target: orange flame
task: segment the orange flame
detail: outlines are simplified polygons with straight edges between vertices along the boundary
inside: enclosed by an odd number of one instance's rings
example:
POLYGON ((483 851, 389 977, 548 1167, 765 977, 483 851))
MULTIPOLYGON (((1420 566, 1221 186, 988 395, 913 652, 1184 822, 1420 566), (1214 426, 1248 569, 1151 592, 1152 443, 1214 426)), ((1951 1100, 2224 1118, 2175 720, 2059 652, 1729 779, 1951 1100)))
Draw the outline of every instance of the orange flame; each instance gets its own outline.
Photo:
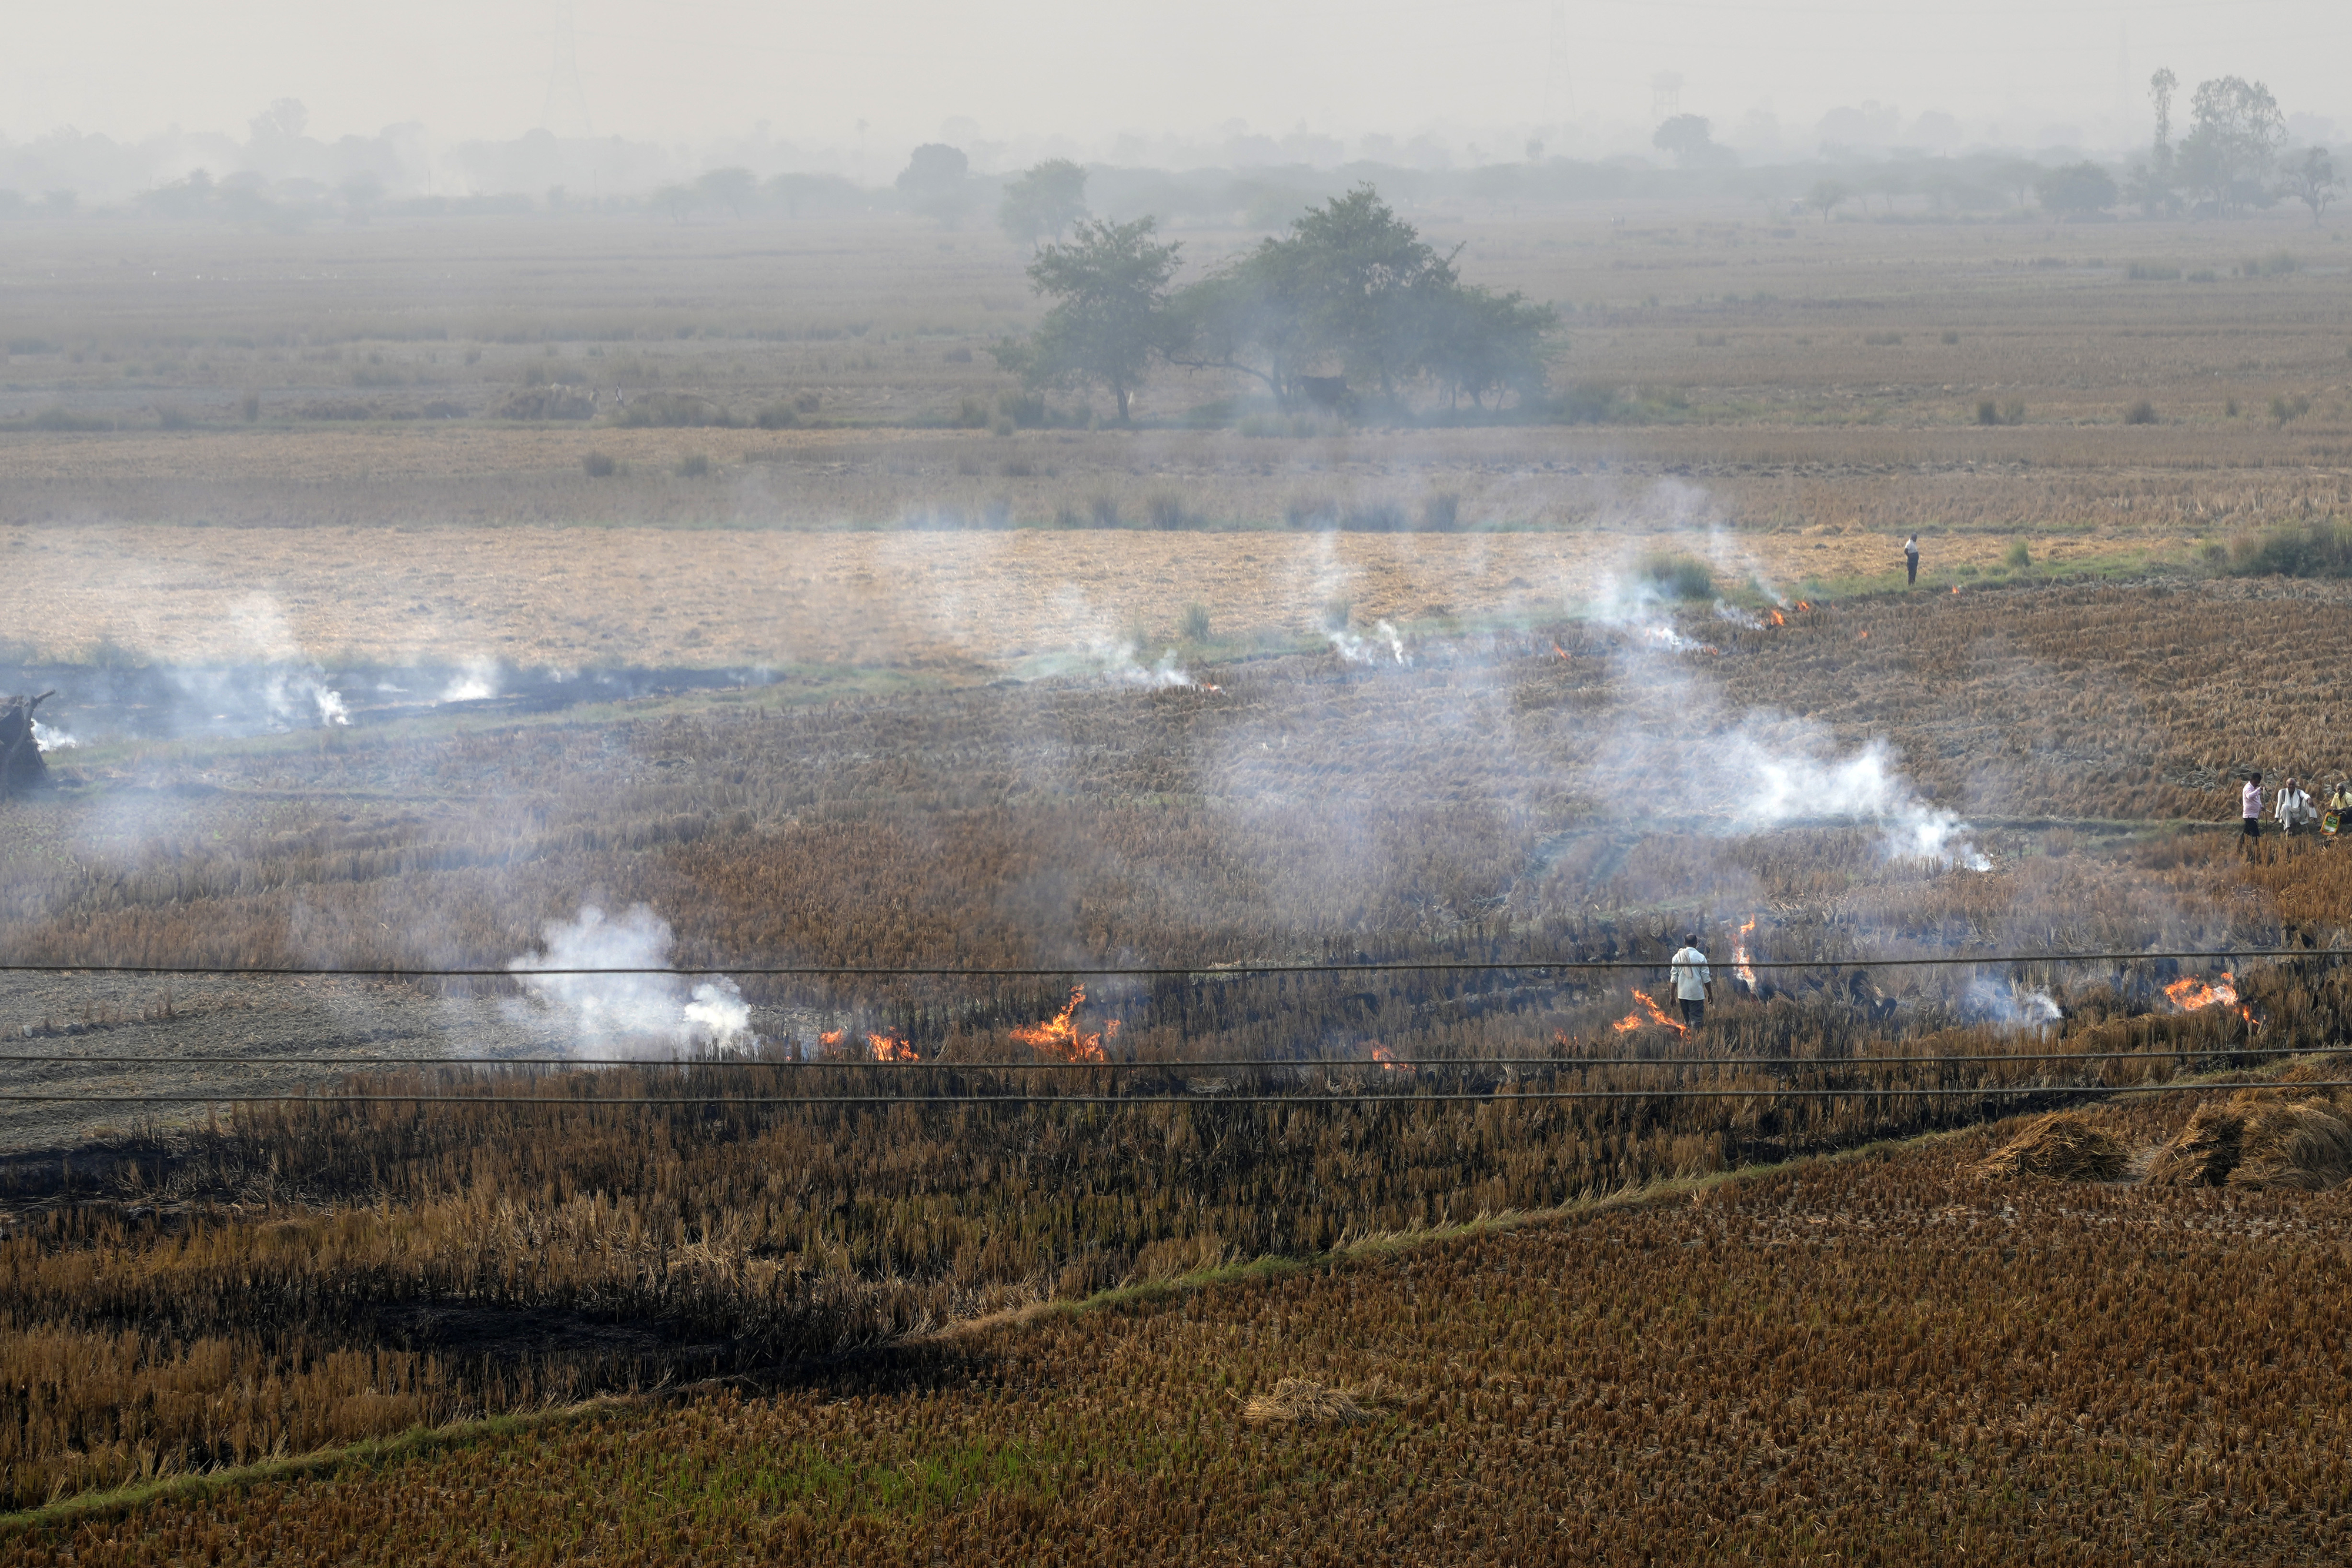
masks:
POLYGON ((1682 1034, 1688 1034, 1686 1026, 1667 1015, 1647 994, 1636 989, 1631 993, 1642 1007, 1612 1025, 1614 1030, 1621 1033, 1628 1032, 1650 1024, 1661 1025, 1682 1034), (1648 1017, 1643 1016, 1645 1009, 1648 1017))
POLYGON ((1035 1026, 1013 1028, 1010 1032, 1013 1040, 1073 1061, 1102 1061, 1108 1060, 1102 1046, 1106 1036, 1115 1038, 1118 1026, 1118 1020, 1108 1020, 1104 1031, 1089 1034, 1079 1030, 1076 1017, 1086 998, 1083 986, 1073 988, 1068 1004, 1051 1019, 1035 1026))
POLYGON ((1556 656, 1562 660, 1566 660, 1570 657, 1566 651, 1555 641, 1552 645, 1552 650, 1556 656))
POLYGON ((910 1043, 887 1032, 878 1034, 867 1033, 866 1040, 875 1061, 880 1062, 919 1061, 919 1057, 910 1043))
POLYGON ((1786 618, 1780 611, 1776 609, 1770 612, 1770 621, 1772 625, 1776 627, 1783 627, 1787 624, 1786 618))
POLYGON ((1866 629, 1858 633, 1857 640, 1866 640, 1869 635, 1869 632, 1866 629))
POLYGON ((1733 952, 1735 975, 1754 992, 1758 988, 1758 980, 1745 940, 1756 928, 1758 917, 1751 915, 1748 921, 1736 931, 1733 952))
POLYGON ((1809 601, 1799 601, 1795 608, 1800 612, 1809 612, 1812 608, 1809 601))
POLYGON ((1950 591, 1952 595, 1957 596, 1960 594, 1961 589, 1960 585, 1956 584, 1951 587, 1950 591))
POLYGON ((2219 985, 2209 985, 2192 977, 2185 977, 2165 986, 2166 995, 2184 1011, 2195 1011, 2210 1006, 2221 1005, 2235 1011, 2255 1029, 2261 1026, 2251 1008, 2240 1000, 2231 971, 2223 971, 2219 985))
POLYGON ((845 1037, 846 1030, 838 1029, 831 1031, 821 1031, 818 1037, 820 1048, 828 1051, 838 1046, 845 1037))
POLYGON ((1412 1064, 1398 1061, 1391 1051, 1377 1040, 1367 1043, 1367 1051, 1370 1059, 1380 1063, 1385 1071, 1412 1073, 1416 1071, 1412 1064))

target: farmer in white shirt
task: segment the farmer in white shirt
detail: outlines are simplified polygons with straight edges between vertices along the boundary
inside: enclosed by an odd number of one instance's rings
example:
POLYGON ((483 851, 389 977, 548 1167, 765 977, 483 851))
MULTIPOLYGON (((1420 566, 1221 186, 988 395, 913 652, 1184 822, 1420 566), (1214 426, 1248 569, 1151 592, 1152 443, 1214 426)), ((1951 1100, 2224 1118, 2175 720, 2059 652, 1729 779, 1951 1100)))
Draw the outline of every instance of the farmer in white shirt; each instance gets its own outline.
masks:
POLYGON ((1686 1027, 1694 1030, 1702 1026, 1706 1001, 1713 978, 1706 956, 1699 948, 1696 933, 1685 933, 1683 948, 1675 955, 1670 964, 1670 977, 1674 985, 1680 1011, 1686 1027))
POLYGON ((2242 789, 2242 852, 2250 855, 2259 843, 2263 803, 2262 774, 2255 772, 2249 775, 2242 789))
POLYGON ((2317 819, 2310 796, 2301 789, 2298 779, 2291 777, 2275 796, 2274 813, 2284 834, 2292 838, 2317 819))

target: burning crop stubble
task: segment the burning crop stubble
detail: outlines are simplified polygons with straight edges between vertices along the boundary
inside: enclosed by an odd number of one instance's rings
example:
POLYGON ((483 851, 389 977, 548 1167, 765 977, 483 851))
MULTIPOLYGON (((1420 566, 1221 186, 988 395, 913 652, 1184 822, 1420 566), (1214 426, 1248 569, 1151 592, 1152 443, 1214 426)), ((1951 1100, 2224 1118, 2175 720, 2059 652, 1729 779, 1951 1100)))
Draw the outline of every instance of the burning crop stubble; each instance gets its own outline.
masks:
MULTIPOLYGON (((366 426, 0 437, 0 472, 21 517, 151 518, 141 528, 12 528, 9 607, 54 653, 112 642, 184 664, 224 658, 240 601, 270 594, 305 670, 349 663, 774 664, 788 679, 754 695, 488 725, 464 717, 78 756, 83 789, 13 813, 0 940, 63 961, 196 956, 226 961, 485 962, 605 935, 716 968, 739 956, 1025 965, 1097 957, 1626 956, 1658 961, 1687 925, 1723 957, 1824 959, 1709 1008, 1706 1046, 1745 1058, 1730 1070, 1580 1065, 1600 1050, 1667 1059, 1686 1047, 1618 982, 1389 975, 1099 984, 1082 1000, 1044 983, 750 981, 742 997, 560 995, 557 1014, 667 1053, 736 1028, 839 1054, 829 1073, 918 1056, 961 1082, 1021 1085, 1042 1054, 1118 1057, 1129 1082, 1324 1094, 1315 1106, 257 1106, 216 1125, 118 1133, 60 1190, 51 1161, 12 1167, 6 1339, 23 1349, 8 1482, 17 1498, 701 1372, 749 1373, 1106 1285, 1423 1226, 1991 1113, 1994 1099, 1769 1101, 1775 1086, 2010 1088, 2054 1080, 2039 1049, 2147 1051, 2094 1070, 2116 1085, 2170 1075, 2177 1050, 2311 1046, 2341 1038, 2344 975, 2320 961, 2230 976, 2244 1013, 2167 994, 2216 978, 2149 965, 1969 977, 1840 968, 1862 954, 2344 942, 2352 869, 2303 845, 2247 866, 2176 822, 2226 814, 2233 767, 2321 773, 2346 732, 2342 591, 2292 584, 2077 585, 1953 596, 1938 574, 1989 570, 2024 522, 2037 563, 2180 556, 2205 529, 2341 501, 2307 448, 2339 434, 2196 425, 2126 472, 2098 430, 1949 428, 1924 395, 1848 408, 1852 350, 1781 366, 1802 387, 1743 413, 1738 389, 1698 390, 1706 427, 1314 434, 782 433, 366 426), (1708 559, 1725 603, 1566 621, 1660 528, 1708 559), (1934 600, 1779 603, 1770 585, 1889 576, 1901 533, 1928 524, 1934 600), (1703 1082, 1757 1091, 1727 1102, 1512 1103, 1514 1089, 1703 1082), (1415 517, 1438 486, 1472 533, 1282 532, 1279 519, 1415 517), (1247 528, 1213 534, 1034 528, 1077 498, 1116 516, 1247 528), (1360 1085, 1496 1088, 1493 1104, 1360 1103, 1360 1085), (1188 601, 1226 636, 1159 669, 1188 601), (980 680, 1090 648, 1065 676, 1017 685, 980 680), (2298 698, 2251 700, 2247 649, 2298 698), (593 444, 632 472, 589 480, 578 458, 593 444), (1964 818, 1990 870, 1953 871, 1964 818), (1268 1060, 1253 1076, 1199 1069, 1212 1054, 1268 1060), (496 525, 388 533, 428 514, 496 525), (677 475, 687 450, 712 452, 716 476, 677 475), (931 532, 835 532, 915 518, 931 532), (1554 1067, 1481 1065, 1552 1050, 1554 1067)), ((1453 1441, 1627 1422, 1582 1370, 1520 1357, 1482 1327, 1481 1392, 1435 1389, 1405 1403, 1453 1441), (1537 1425, 1503 1376, 1562 1375, 1537 1425)), ((2114 1446, 2044 1463, 2087 1413, 2090 1385, 2017 1416, 1966 1406, 1879 1442, 1879 1474, 1930 1449, 2078 1489, 2109 1484, 2114 1446)), ((1675 1440, 1757 1458, 1766 1529, 1820 1495, 1827 1454, 1797 1454, 1810 1413, 1702 1403, 1675 1440)), ((651 1063, 590 1077, 385 1071, 356 1086, 520 1094, 740 1093, 741 1078, 651 1063)), ((1872 1226, 1870 1268, 1950 1186, 1825 1198, 1825 1225, 1872 1226)), ((2056 339, 1995 353, 2051 419, 2084 372, 2056 339)), ((1239 1395, 1292 1375, 1364 1386, 1363 1368, 1299 1364, 1250 1328, 1239 1395)), ((1595 362, 1661 363, 1629 310, 1579 323, 1595 362)), ((2168 1496, 2210 1498, 2218 1450, 2205 1440, 2163 1469, 2168 1496)), ((1849 1254, 1772 1275, 1799 1317, 1820 1279, 1864 1266, 1849 1254)), ((784 1510, 773 1541, 823 1552, 827 1521, 784 1510)), ((1758 1226, 1793 1231, 1788 1187, 1764 1187, 1758 1226)), ((1633 1228, 1625 1244, 1681 1259, 1680 1232, 1633 1228)), ((1363 1322, 1414 1322, 1418 1285, 1363 1322)), ((963 1450, 1005 1475, 984 1419, 963 1450)), ((1976 1491, 1916 1491, 1979 1520, 1976 1491)), ((824 1416, 777 1439, 840 1445, 824 1416)), ((2305 1454, 2265 1456, 2306 1484, 2305 1454)))

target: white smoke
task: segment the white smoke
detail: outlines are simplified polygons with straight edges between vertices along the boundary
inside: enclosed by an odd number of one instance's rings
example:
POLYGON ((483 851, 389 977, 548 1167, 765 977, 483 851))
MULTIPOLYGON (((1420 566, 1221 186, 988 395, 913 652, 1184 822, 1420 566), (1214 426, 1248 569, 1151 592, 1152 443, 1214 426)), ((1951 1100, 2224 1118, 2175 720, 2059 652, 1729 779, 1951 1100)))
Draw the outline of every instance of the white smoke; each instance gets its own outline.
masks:
MULTIPOLYGON (((1622 736, 1614 753, 1639 768, 1645 780, 1638 786, 1665 811, 1728 819, 1732 831, 1761 832, 1808 821, 1862 821, 1880 827, 1886 854, 1981 872, 1992 869, 1956 812, 1927 803, 1900 770, 1888 743, 1874 738, 1848 752, 1820 725, 1760 711, 1748 712, 1724 728, 1717 688, 1681 661, 1660 661, 1654 653, 1706 651, 1710 647, 1681 633, 1673 621, 1673 601, 1657 581, 1605 573, 1588 610, 1593 621, 1628 633, 1629 676, 1646 689, 1645 717, 1622 736), (1673 715, 1674 734, 1662 744, 1654 726, 1658 713, 1673 715)), ((1696 508, 1696 492, 1685 486, 1672 497, 1678 516, 1696 508)), ((1737 620, 1746 613, 1718 600, 1716 613, 1737 620)))
POLYGON ((32 722, 31 730, 37 749, 43 753, 77 748, 83 744, 78 737, 64 730, 53 727, 36 718, 32 722))
POLYGON ((487 700, 499 695, 500 671, 494 660, 470 660, 452 677, 436 700, 439 704, 487 700))
POLYGON ((1408 665, 1412 663, 1405 652, 1401 634, 1384 619, 1375 622, 1370 637, 1358 635, 1343 626, 1329 631, 1326 635, 1333 647, 1345 663, 1368 664, 1377 661, 1381 644, 1385 646, 1392 661, 1399 665, 1408 665))
POLYGON ((1092 654, 1106 676, 1115 684, 1153 689, 1188 688, 1195 684, 1181 665, 1175 649, 1165 650, 1157 663, 1148 667, 1139 662, 1137 645, 1129 642, 1096 644, 1092 654))
POLYGON ((1730 622, 1748 630, 1761 630, 1764 624, 1761 618, 1749 612, 1718 598, 1714 601, 1714 612, 1717 619, 1730 622))
POLYGON ((1597 592, 1588 608, 1591 619, 1602 625, 1627 632, 1639 643, 1675 653, 1696 651, 1705 645, 1679 632, 1673 618, 1673 601, 1655 581, 1643 577, 1625 578, 1613 573, 1603 573, 1599 580, 1597 592))
MULTIPOLYGON (((696 1051, 748 1051, 759 1043, 750 1026, 750 1009, 732 981, 722 977, 688 988, 682 977, 667 973, 524 974, 532 1004, 518 1000, 508 1005, 527 1013, 546 1009, 563 1017, 577 1045, 592 1052, 633 1056, 681 1055, 696 1051)), ((542 929, 542 952, 509 960, 509 970, 557 969, 586 970, 660 969, 667 965, 673 936, 670 927, 646 905, 637 904, 615 920, 593 905, 583 906, 576 920, 549 922, 542 929)))
POLYGON ((2058 1022, 2063 1016, 2061 1007, 2044 989, 2024 988, 2012 981, 2002 981, 1985 975, 1971 977, 1961 995, 1962 1009, 2001 1029, 2012 1030, 2039 1028, 2058 1022))
POLYGON ((1727 803, 1735 827, 1759 832, 1811 819, 1859 819, 1880 825, 1891 857, 1931 860, 1980 873, 1992 865, 1967 836, 1968 829, 1955 812, 1926 802, 1896 767, 1888 743, 1875 737, 1850 755, 1839 756, 1811 725, 1750 713, 1727 734, 1706 737, 1700 745, 1712 798, 1727 803))
POLYGON ((246 667, 172 670, 170 680, 212 720, 241 732, 251 728, 283 733, 293 729, 348 726, 351 717, 342 695, 329 685, 322 666, 305 655, 277 602, 267 594, 254 593, 232 605, 229 619, 254 664, 246 667))

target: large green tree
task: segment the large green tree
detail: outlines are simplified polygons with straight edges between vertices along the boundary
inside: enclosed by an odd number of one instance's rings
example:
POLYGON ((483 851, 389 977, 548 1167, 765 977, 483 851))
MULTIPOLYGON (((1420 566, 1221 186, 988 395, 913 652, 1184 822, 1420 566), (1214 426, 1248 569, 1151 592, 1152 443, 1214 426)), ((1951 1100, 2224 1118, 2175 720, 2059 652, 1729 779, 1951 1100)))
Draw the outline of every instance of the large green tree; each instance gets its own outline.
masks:
POLYGON ((1045 246, 1027 270, 1034 287, 1055 301, 1030 340, 999 350, 1000 361, 1021 371, 1033 387, 1097 383, 1113 394, 1121 422, 1129 418, 1131 395, 1147 371, 1151 353, 1164 346, 1168 325, 1167 289, 1179 263, 1181 244, 1155 239, 1155 221, 1148 217, 1125 224, 1082 220, 1068 242, 1045 246))
POLYGON ((908 166, 895 180, 895 186, 910 209, 930 217, 946 227, 956 227, 971 205, 971 194, 968 158, 960 149, 942 143, 928 143, 914 149, 908 166))
POLYGON ((2086 161, 2049 170, 2034 182, 2035 193, 2045 209, 2065 216, 2083 217, 2093 215, 2114 204, 2119 196, 2116 183, 2105 168, 2095 162, 2086 161))
POLYGON ((1043 240, 1057 240, 1076 224, 1089 216, 1085 196, 1087 170, 1071 161, 1049 160, 1030 168, 1007 184, 1000 204, 998 220, 1003 231, 1016 243, 1034 246, 1043 240))
POLYGON ((1268 238, 1241 258, 1181 292, 1175 302, 1171 357, 1178 363, 1234 371, 1255 378, 1286 406, 1308 379, 1341 378, 1394 400, 1406 383, 1426 375, 1476 402, 1499 386, 1540 390, 1543 340, 1557 321, 1553 312, 1520 298, 1465 288, 1454 268, 1454 253, 1439 253, 1366 185, 1309 209, 1281 237, 1268 238))
POLYGON ((2208 199, 2221 214, 2234 214, 2275 199, 2269 181, 2285 136, 2284 115, 2265 85, 2232 76, 2206 80, 2198 87, 2191 99, 2192 130, 2179 146, 2176 168, 2186 188, 2208 199))

